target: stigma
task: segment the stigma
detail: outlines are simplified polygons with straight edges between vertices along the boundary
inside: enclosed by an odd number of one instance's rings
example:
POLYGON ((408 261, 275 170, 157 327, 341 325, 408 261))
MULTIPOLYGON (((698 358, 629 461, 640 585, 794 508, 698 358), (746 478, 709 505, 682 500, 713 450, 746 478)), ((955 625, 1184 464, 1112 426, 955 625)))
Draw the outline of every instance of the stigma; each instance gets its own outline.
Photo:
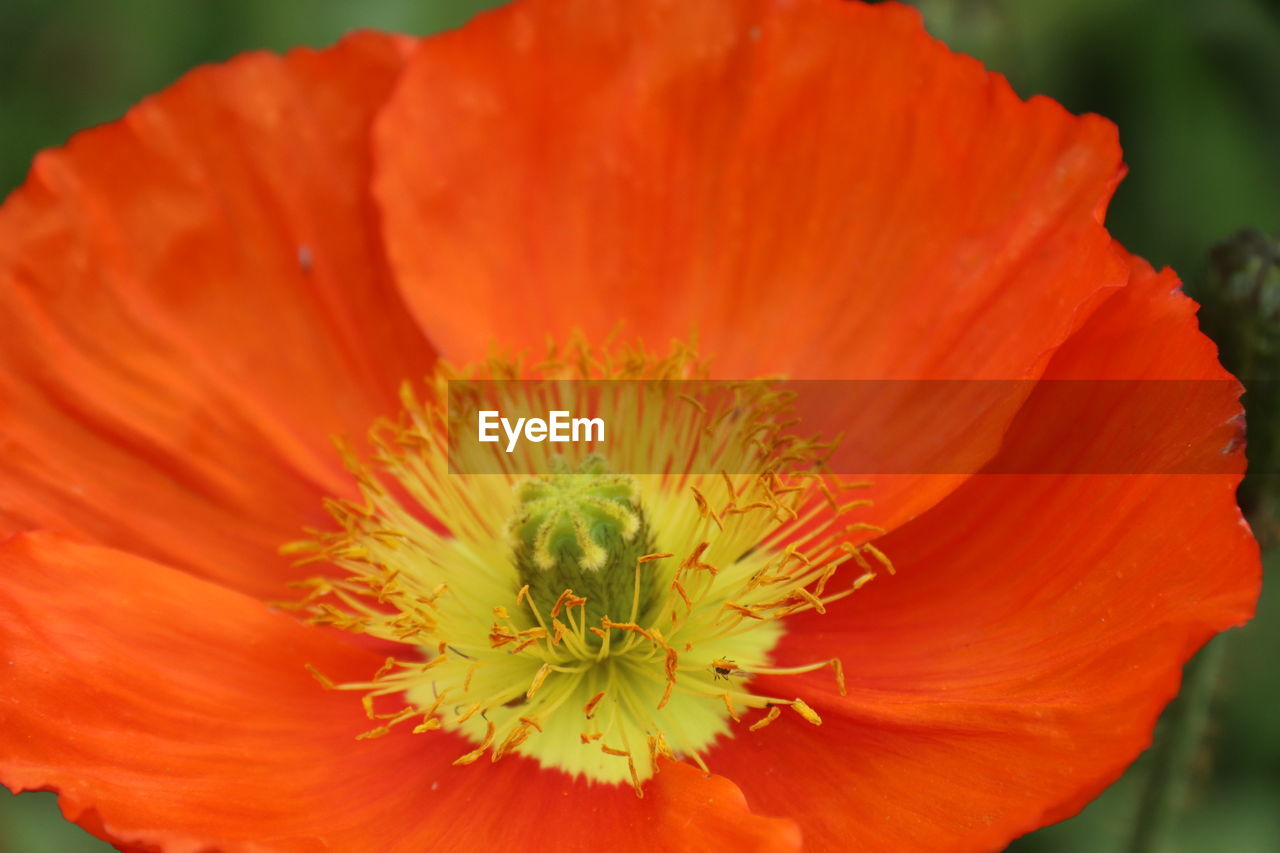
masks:
POLYGON ((359 485, 361 500, 329 502, 336 529, 282 550, 326 567, 323 574, 303 583, 305 597, 296 604, 313 622, 390 641, 397 650, 367 681, 337 684, 313 670, 324 687, 358 693, 372 726, 353 737, 380 738, 401 725, 420 735, 453 731, 469 745, 453 762, 464 766, 520 754, 549 768, 604 784, 630 784, 638 795, 665 761, 688 760, 708 769, 703 757, 719 739, 751 734, 787 713, 819 726, 820 714, 795 694, 756 690, 755 678, 829 670, 832 688, 844 694, 843 666, 836 658, 782 664, 773 657, 789 615, 826 609, 894 566, 870 540, 884 531, 861 518, 872 506, 866 482, 842 482, 821 468, 832 444, 794 434, 785 396, 767 382, 737 383, 729 393, 669 395, 668 380, 703 381, 707 370, 689 348, 677 345, 667 356, 595 351, 578 342, 567 348, 549 347, 546 359, 532 369, 498 358, 465 372, 438 368, 421 399, 406 385, 401 416, 374 425, 370 461, 344 449, 345 461, 359 485), (589 407, 614 427, 608 451, 545 456, 536 473, 518 472, 488 445, 451 446, 448 433, 459 417, 450 382, 517 378, 502 391, 519 409, 551 409, 562 403, 567 379, 621 380, 590 392, 589 407))

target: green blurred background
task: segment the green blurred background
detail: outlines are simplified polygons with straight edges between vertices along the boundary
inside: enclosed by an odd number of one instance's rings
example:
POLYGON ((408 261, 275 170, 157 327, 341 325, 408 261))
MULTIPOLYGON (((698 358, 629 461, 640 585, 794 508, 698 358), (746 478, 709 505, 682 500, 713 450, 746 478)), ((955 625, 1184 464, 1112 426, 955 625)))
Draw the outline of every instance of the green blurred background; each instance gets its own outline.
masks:
MULTIPOLYGON (((1048 94, 1076 112, 1095 111, 1117 122, 1130 173, 1119 189, 1107 220, 1113 236, 1158 266, 1173 265, 1196 297, 1218 305, 1207 264, 1211 248, 1245 226, 1280 234, 1280 3, 1275 0, 918 0, 931 32, 1008 76, 1020 94, 1048 94)), ((76 129, 117 118, 134 102, 170 83, 190 67, 252 49, 327 44, 349 29, 371 27, 423 34, 458 25, 494 0, 84 0, 0 0, 0 195, 19 184, 36 150, 62 143, 76 129)), ((1149 754, 1080 816, 1022 839, 1009 849, 1022 853, 1156 849, 1197 853, 1280 851, 1280 593, 1268 584, 1256 621, 1217 640, 1193 677, 1200 687, 1167 714, 1156 737, 1161 756, 1149 754), (1186 784, 1161 791, 1173 813, 1159 844, 1143 849, 1130 838, 1150 777, 1167 778, 1173 765, 1186 784)), ((6 795, 0 788, 0 853, 74 853, 111 849, 60 819, 53 794, 6 795)), ((1248 335, 1240 330, 1239 303, 1215 307, 1213 326, 1231 366, 1248 365, 1270 379, 1271 362, 1236 353, 1248 335)), ((1254 524, 1269 539, 1280 524, 1266 497, 1271 484, 1259 480, 1250 499, 1254 524)), ((1267 424, 1250 408, 1250 442, 1280 430, 1280 421, 1267 424)), ((1264 330, 1273 344, 1280 339, 1280 323, 1264 330)), ((1268 558, 1268 576, 1274 578, 1278 559, 1268 558)))

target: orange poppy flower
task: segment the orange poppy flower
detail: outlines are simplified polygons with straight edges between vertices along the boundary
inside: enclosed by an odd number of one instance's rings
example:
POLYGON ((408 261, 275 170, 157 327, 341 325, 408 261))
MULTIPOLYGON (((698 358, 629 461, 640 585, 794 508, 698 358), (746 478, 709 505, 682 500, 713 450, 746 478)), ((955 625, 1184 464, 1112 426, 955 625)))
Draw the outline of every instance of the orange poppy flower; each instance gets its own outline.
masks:
MULTIPOLYGON (((1257 549, 1233 501, 1241 470, 1236 392, 1173 277, 1127 255, 1104 231, 1102 213, 1123 169, 1109 123, 1014 95, 1005 81, 929 39, 909 9, 829 1, 526 0, 428 40, 359 33, 326 50, 250 55, 196 71, 117 121, 37 157, 28 181, 0 209, 0 533, 0 779, 13 790, 55 789, 69 818, 122 847, 173 850, 795 849, 984 850, 1079 810, 1142 750, 1187 658, 1210 636, 1249 617, 1260 585, 1257 549), (454 365, 576 338, 591 358, 610 351, 609 335, 657 348, 693 339, 715 377, 1026 380, 1025 406, 975 435, 940 418, 930 439, 988 460, 1027 459, 1056 443, 1107 444, 1113 416, 1145 424, 1142 471, 1193 448, 1225 460, 1216 473, 896 474, 874 480, 874 510, 822 511, 818 493, 761 476, 768 512, 729 511, 725 495, 599 477, 577 492, 554 478, 492 501, 430 463, 434 397, 404 407, 400 386, 454 365), (539 537, 589 504, 637 562, 683 561, 702 578, 689 606, 733 604, 722 584, 772 571, 790 598, 782 609, 743 603, 731 649, 657 634, 658 620, 619 629, 567 615, 560 646, 516 616, 547 604, 517 590, 515 566, 474 556, 513 547, 526 572, 561 570, 571 550, 584 574, 607 559, 569 523, 561 552, 539 537), (1193 409, 1144 421, 1143 400, 1063 424, 1030 388, 1040 379, 1204 380, 1215 391, 1193 409), (784 504, 821 531, 851 520, 863 539, 819 545, 820 578, 796 552, 784 504), (364 436, 383 417, 399 423, 401 446, 354 441, 355 479, 329 438, 364 436), (299 580, 316 596, 310 623, 275 606, 299 580), (299 564, 288 544, 311 538, 329 566, 299 564), (729 564, 719 535, 747 549, 729 564), (518 502, 513 545, 500 530, 518 502), (676 686, 665 709, 643 703, 676 686)), ((855 427, 834 408, 814 430, 855 427)), ((641 355, 639 373, 659 376, 664 362, 641 355)))

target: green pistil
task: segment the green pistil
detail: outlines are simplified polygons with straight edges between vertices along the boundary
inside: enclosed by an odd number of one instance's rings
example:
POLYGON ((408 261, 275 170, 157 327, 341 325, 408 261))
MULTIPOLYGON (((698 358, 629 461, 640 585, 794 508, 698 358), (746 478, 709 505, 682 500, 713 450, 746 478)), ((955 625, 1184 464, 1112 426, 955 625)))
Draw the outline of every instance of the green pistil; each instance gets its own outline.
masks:
MULTIPOLYGON (((603 458, 591 455, 575 471, 545 475, 522 482, 516 489, 517 508, 508 528, 521 584, 527 584, 534 603, 545 618, 565 589, 587 599, 586 610, 587 624, 598 624, 603 615, 620 622, 631 619, 639 558, 654 551, 652 538, 640 501, 637 483, 627 475, 608 473, 603 458)), ((647 585, 642 585, 639 605, 642 614, 649 597, 647 585)))

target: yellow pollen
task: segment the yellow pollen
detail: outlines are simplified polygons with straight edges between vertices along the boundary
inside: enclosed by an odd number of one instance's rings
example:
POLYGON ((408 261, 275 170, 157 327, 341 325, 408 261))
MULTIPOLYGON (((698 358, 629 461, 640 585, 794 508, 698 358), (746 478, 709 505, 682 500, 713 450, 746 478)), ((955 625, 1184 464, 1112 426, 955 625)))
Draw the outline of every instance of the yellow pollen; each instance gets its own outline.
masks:
POLYGON ((770 382, 713 383, 687 346, 660 358, 638 350, 593 350, 577 342, 552 346, 534 368, 498 358, 463 374, 442 366, 428 381, 422 400, 406 384, 401 416, 375 424, 370 434, 375 453, 367 463, 341 448, 362 500, 327 502, 338 529, 281 549, 303 562, 328 564, 326 575, 303 582, 302 608, 311 621, 398 644, 399 651, 365 681, 338 684, 309 666, 322 688, 357 692, 373 727, 351 735, 364 739, 385 736, 404 722, 415 735, 448 730, 474 746, 454 760, 459 766, 518 754, 594 783, 631 785, 638 796, 664 761, 689 760, 706 770, 702 756, 718 739, 764 728, 788 708, 816 727, 822 718, 804 699, 772 695, 779 678, 831 670, 831 681, 805 680, 803 693, 818 705, 846 692, 844 667, 838 657, 784 666, 773 658, 788 616, 806 611, 821 614, 894 565, 871 540, 885 530, 856 516, 873 506, 871 498, 846 499, 845 493, 871 484, 841 482, 821 469, 833 444, 793 435, 788 396, 770 382), (531 444, 520 470, 498 445, 450 444, 449 431, 467 426, 487 393, 499 394, 499 407, 516 411, 593 411, 615 430, 608 447, 596 453, 531 444))
POLYGON ((766 716, 749 726, 749 731, 754 732, 759 730, 770 724, 780 716, 780 709, 776 706, 769 706, 766 716))

